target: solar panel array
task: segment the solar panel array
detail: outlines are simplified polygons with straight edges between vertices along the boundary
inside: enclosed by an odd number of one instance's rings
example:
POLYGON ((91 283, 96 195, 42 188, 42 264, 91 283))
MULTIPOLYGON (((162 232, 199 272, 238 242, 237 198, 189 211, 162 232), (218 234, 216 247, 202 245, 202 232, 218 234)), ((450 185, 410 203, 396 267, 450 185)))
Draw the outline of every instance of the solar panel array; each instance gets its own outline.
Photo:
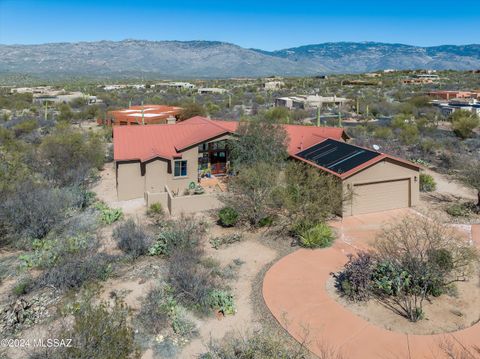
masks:
POLYGON ((320 143, 298 153, 297 156, 315 163, 320 166, 328 169, 339 174, 344 173, 380 155, 380 153, 372 151, 346 143, 329 139, 328 139, 320 143))

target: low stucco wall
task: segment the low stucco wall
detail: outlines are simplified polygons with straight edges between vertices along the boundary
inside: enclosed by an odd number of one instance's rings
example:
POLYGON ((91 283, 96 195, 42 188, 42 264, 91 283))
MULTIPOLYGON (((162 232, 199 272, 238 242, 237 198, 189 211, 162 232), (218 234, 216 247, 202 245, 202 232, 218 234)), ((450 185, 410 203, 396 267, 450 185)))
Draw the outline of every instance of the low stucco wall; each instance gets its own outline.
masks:
POLYGON ((177 215, 182 213, 186 214, 210 210, 219 208, 223 205, 219 200, 217 194, 205 194, 197 195, 179 196, 175 197, 167 186, 165 186, 165 192, 145 192, 145 198, 148 207, 149 206, 154 203, 160 203, 164 209, 168 211, 171 215, 177 215))
POLYGON ((155 203, 160 203, 163 209, 166 210, 168 209, 168 193, 166 192, 154 192, 156 193, 149 192, 145 192, 145 199, 148 207, 155 203))
POLYGON ((201 195, 195 195, 175 197, 171 198, 171 206, 170 211, 172 215, 175 215, 183 213, 187 214, 221 208, 222 205, 218 198, 218 196, 213 194, 203 194, 201 195))

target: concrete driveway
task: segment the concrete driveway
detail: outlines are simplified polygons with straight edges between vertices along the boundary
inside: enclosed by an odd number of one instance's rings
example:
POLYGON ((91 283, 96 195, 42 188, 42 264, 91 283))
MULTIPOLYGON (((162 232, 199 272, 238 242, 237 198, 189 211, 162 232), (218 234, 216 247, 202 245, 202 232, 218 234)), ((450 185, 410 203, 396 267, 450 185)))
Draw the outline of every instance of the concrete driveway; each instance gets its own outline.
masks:
POLYGON ((467 346, 478 345, 480 341, 480 323, 469 328, 449 334, 429 335, 415 335, 393 332, 374 325, 345 308, 327 293, 326 285, 331 273, 341 268, 347 260, 347 254, 353 253, 358 249, 366 249, 384 223, 415 212, 407 209, 350 217, 331 224, 339 230, 340 237, 331 248, 314 250, 301 249, 281 259, 269 269, 265 276, 263 286, 263 296, 268 307, 280 324, 298 341, 305 342, 309 350, 322 358, 333 349, 349 359, 392 358, 445 358, 438 345, 446 336, 467 346))

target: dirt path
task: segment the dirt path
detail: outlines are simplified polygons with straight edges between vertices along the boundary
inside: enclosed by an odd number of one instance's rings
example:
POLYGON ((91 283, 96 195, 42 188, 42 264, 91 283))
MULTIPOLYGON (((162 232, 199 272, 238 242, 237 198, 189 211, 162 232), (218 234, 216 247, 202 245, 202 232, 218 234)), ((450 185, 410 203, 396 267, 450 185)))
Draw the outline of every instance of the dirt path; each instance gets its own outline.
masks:
POLYGON ((471 199, 476 199, 475 191, 469 188, 458 182, 450 180, 446 176, 433 171, 427 169, 424 173, 431 175, 434 179, 437 185, 437 188, 435 192, 446 195, 449 195, 471 199))

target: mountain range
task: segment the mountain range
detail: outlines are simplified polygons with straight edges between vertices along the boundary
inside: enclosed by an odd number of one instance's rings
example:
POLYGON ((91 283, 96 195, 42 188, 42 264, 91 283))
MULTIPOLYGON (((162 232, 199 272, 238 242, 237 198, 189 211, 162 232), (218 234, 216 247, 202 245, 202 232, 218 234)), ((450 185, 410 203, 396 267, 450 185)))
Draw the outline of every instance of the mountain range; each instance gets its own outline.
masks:
POLYGON ((231 43, 211 41, 162 41, 125 40, 121 41, 108 41, 65 43, 52 43, 33 45, 0 45, 0 74, 28 74, 46 78, 65 76, 110 77, 130 77, 149 76, 159 78, 202 78, 251 77, 275 75, 290 76, 297 76, 339 73, 358 73, 386 69, 441 69, 463 70, 480 69, 480 45, 448 45, 428 47, 372 42, 337 42, 303 46, 275 51, 243 48, 231 43))

